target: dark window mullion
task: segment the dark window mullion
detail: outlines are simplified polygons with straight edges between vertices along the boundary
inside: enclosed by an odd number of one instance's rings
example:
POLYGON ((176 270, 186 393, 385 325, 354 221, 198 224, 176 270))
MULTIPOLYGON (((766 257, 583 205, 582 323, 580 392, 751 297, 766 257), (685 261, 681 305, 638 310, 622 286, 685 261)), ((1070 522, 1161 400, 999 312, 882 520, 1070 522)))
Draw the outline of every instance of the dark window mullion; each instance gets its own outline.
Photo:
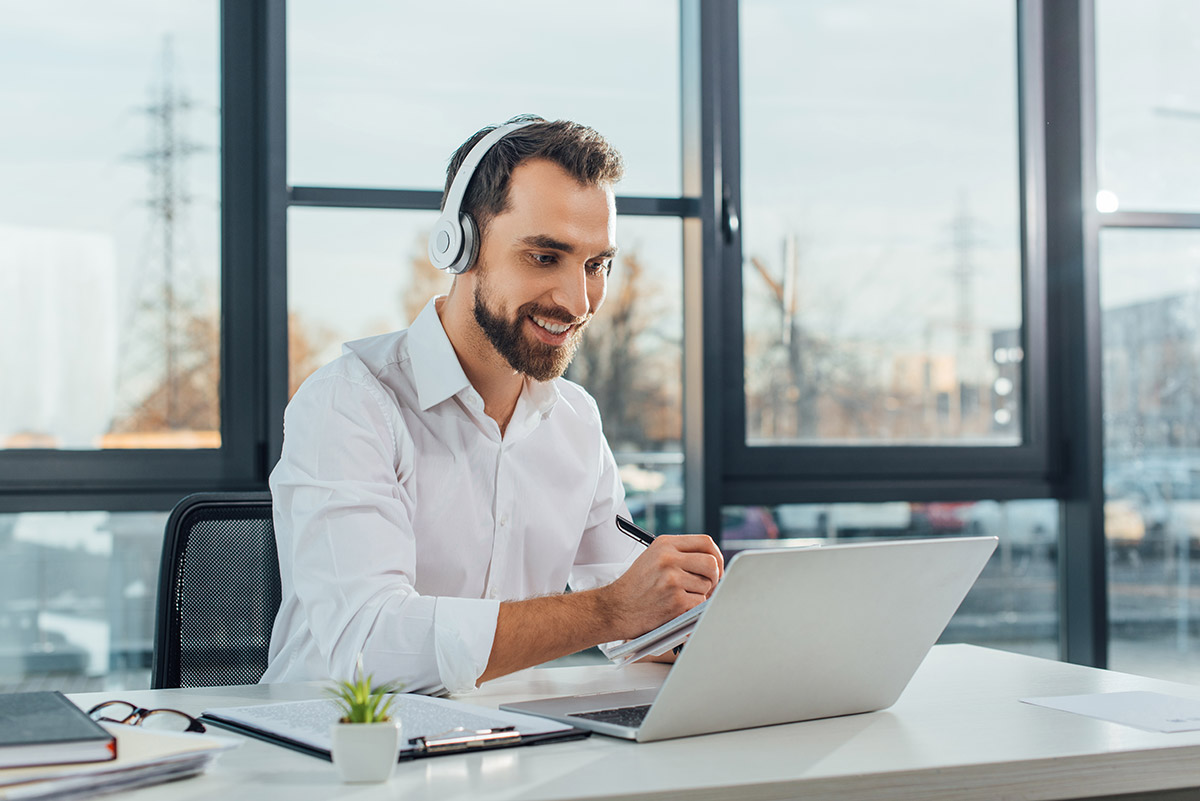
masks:
MULTIPOLYGON (((442 193, 436 190, 296 186, 289 190, 288 205, 307 207, 375 209, 384 210, 427 210, 438 211, 442 193)), ((616 199, 618 214, 640 216, 694 217, 700 214, 700 200, 693 197, 628 196, 618 195, 616 199)))

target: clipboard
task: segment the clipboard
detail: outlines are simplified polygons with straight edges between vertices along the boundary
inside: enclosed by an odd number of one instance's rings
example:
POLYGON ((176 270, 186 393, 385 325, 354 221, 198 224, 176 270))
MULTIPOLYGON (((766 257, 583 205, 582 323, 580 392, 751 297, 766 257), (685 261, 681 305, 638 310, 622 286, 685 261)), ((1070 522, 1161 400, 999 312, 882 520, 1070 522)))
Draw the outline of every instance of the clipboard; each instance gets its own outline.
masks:
MULTIPOLYGON (((402 746, 397 760, 402 762, 448 754, 538 745, 586 738, 591 732, 533 716, 479 707, 450 699, 400 693, 393 707, 402 724, 402 746), (421 721, 425 725, 406 726, 406 716, 421 721)), ((332 759, 329 729, 337 719, 337 707, 331 699, 316 699, 309 701, 282 702, 205 710, 199 719, 205 723, 328 761, 332 759)))

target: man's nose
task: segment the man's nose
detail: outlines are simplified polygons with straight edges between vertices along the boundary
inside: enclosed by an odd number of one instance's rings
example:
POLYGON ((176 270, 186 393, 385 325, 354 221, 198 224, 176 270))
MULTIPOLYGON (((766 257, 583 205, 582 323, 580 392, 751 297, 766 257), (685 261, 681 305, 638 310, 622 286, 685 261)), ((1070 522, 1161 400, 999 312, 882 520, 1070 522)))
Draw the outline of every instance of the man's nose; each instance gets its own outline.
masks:
POLYGON ((562 271, 553 296, 555 303, 577 319, 585 318, 591 311, 591 301, 588 291, 587 271, 585 264, 562 271))

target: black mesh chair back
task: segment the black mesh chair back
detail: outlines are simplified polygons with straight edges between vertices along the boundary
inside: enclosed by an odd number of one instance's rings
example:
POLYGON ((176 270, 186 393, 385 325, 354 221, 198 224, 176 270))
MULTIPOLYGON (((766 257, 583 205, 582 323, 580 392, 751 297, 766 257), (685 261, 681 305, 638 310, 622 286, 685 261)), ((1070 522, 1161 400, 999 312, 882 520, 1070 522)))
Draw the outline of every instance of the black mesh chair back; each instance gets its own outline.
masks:
POLYGON ((167 523, 159 579, 152 682, 154 689, 249 684, 257 682, 266 669, 271 630, 282 597, 269 491, 249 493, 200 493, 187 496, 174 508, 167 523))

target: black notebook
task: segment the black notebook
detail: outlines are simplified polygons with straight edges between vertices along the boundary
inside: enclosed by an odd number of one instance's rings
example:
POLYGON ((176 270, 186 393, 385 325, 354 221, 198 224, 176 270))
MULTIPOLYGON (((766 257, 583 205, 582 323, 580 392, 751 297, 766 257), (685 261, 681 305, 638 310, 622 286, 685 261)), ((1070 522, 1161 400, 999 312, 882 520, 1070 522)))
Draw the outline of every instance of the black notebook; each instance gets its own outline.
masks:
POLYGON ((0 694, 0 768, 82 762, 98 762, 116 759, 116 739, 58 691, 36 692, 0 694))

